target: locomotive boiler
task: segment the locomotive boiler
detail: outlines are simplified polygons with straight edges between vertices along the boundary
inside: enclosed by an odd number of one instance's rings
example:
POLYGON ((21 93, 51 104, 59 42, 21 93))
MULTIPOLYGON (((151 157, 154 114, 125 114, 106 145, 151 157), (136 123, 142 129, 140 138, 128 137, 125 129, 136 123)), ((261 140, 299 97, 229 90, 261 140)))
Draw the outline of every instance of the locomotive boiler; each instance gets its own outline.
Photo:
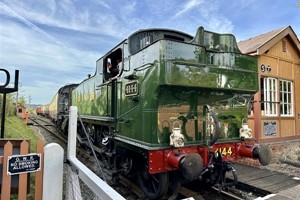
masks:
POLYGON ((72 91, 72 105, 77 106, 80 117, 84 125, 84 129, 78 126, 80 141, 85 142, 83 131, 86 130, 101 155, 99 158, 102 162, 105 171, 111 175, 126 174, 135 175, 145 195, 150 199, 162 199, 167 193, 169 188, 175 188, 179 185, 200 179, 205 180, 211 184, 228 185, 224 177, 227 172, 235 172, 230 162, 242 157, 247 157, 259 160, 263 166, 270 162, 271 154, 269 147, 265 145, 256 145, 252 137, 254 133, 247 127, 247 116, 251 109, 251 99, 258 89, 257 61, 255 57, 242 54, 239 50, 234 36, 230 34, 220 34, 207 31, 200 27, 194 37, 180 31, 165 29, 148 29, 140 30, 134 33, 96 61, 96 71, 94 75, 83 81, 72 91), (113 76, 107 68, 108 64, 114 66, 118 69, 118 74, 113 76))

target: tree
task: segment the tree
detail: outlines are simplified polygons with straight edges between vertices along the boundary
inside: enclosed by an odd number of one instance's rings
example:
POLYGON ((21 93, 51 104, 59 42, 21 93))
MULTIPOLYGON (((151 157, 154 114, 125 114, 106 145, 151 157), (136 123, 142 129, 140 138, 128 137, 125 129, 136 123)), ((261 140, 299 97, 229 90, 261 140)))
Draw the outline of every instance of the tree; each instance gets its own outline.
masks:
MULTIPOLYGON (((15 106, 13 98, 11 94, 6 94, 6 103, 5 112, 6 116, 11 116, 15 114, 16 112, 16 106, 15 106)), ((2 116, 3 109, 2 108, 3 98, 3 94, 0 94, 0 116, 2 116)))
POLYGON ((24 96, 20 96, 18 100, 18 105, 23 106, 25 106, 26 102, 26 98, 24 96))

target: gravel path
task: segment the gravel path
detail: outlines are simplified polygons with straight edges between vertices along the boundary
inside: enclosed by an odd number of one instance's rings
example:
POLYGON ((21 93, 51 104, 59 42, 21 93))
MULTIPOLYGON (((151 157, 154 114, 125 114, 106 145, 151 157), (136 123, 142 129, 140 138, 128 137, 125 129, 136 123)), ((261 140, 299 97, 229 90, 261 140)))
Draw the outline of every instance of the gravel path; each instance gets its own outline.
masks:
POLYGON ((290 161, 293 163, 298 164, 298 166, 300 166, 300 142, 299 145, 295 147, 290 149, 286 152, 281 155, 283 157, 279 159, 278 160, 276 163, 270 164, 268 166, 262 167, 272 171, 276 171, 293 176, 298 177, 300 178, 300 167, 292 166, 292 165, 282 162, 285 160, 290 161))

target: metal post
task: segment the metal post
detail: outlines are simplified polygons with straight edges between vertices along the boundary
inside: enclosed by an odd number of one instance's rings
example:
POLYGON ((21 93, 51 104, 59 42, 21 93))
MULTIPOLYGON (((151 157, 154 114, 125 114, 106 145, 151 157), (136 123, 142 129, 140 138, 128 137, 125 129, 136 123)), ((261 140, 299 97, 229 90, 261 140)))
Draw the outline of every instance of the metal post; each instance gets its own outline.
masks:
POLYGON ((4 138, 5 120, 5 116, 6 100, 6 93, 3 93, 2 106, 2 111, 1 126, 1 138, 4 138))

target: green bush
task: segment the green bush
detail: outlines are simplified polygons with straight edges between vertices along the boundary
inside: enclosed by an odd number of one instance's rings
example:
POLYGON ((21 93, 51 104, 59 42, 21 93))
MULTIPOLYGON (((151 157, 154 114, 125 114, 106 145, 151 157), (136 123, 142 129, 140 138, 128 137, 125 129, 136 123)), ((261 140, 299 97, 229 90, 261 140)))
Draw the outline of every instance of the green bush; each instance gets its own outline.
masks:
MULTIPOLYGON (((15 102, 12 95, 11 94, 7 94, 6 97, 6 105, 5 112, 6 116, 12 116, 16 114, 16 107, 15 102)), ((0 94, 0 118, 1 118, 3 110, 2 108, 3 100, 3 94, 0 94)))

